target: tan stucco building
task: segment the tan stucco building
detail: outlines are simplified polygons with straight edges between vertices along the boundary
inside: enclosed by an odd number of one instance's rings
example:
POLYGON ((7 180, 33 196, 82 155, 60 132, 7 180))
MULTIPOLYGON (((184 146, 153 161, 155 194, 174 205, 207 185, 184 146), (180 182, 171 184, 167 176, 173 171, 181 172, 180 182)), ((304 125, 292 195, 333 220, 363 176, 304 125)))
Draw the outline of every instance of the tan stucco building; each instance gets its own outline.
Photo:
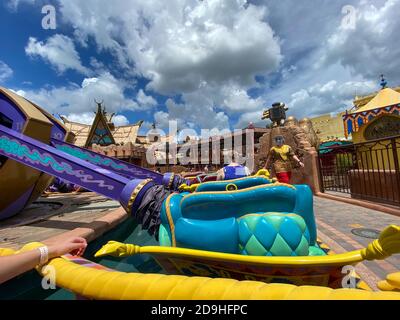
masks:
POLYGON ((311 119, 312 124, 315 131, 317 135, 321 142, 330 141, 330 140, 345 139, 344 129, 343 122, 343 115, 346 113, 342 113, 332 116, 331 114, 327 114, 316 117, 311 119))

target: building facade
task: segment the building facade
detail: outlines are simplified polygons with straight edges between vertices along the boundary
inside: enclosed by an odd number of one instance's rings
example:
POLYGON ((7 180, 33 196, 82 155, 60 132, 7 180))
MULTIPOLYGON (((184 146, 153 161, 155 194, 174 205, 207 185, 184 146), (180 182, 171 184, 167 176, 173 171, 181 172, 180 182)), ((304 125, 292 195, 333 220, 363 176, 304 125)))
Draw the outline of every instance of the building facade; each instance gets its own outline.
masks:
POLYGON ((95 119, 91 125, 83 124, 71 121, 61 115, 61 117, 67 129, 75 135, 75 139, 74 144, 80 147, 90 149, 98 153, 113 157, 138 165, 147 167, 146 158, 145 154, 146 150, 145 144, 138 138, 138 133, 142 125, 143 121, 139 121, 137 124, 122 126, 115 126, 113 122, 114 114, 108 114, 101 103, 97 103, 97 109, 95 119))

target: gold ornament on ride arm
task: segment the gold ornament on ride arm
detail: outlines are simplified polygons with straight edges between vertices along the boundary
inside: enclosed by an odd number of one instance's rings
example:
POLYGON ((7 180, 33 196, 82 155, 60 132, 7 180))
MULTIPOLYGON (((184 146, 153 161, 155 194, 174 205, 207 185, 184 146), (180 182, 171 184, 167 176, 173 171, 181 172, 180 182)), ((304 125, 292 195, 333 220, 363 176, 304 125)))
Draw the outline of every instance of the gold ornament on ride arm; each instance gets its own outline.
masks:
POLYGON ((363 249, 361 252, 362 257, 366 260, 382 260, 394 254, 400 253, 400 226, 391 225, 384 230, 380 235, 378 239, 369 244, 367 248, 363 249))
POLYGON ((126 244, 115 241, 110 241, 105 245, 104 245, 100 250, 96 252, 95 257, 99 257, 110 256, 121 258, 123 257, 127 257, 140 253, 140 247, 135 245, 130 244, 126 244))

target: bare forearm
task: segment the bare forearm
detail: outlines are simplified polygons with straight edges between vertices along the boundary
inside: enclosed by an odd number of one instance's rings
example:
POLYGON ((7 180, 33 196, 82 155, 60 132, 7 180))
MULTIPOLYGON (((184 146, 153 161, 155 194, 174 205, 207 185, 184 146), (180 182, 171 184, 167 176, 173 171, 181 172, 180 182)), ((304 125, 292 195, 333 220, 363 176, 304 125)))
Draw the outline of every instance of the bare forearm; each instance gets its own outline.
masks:
POLYGON ((268 169, 270 165, 271 157, 269 156, 266 161, 265 164, 264 169, 268 169))
POLYGON ((0 284, 5 282, 13 278, 34 268, 39 264, 40 260, 40 252, 38 249, 19 254, 10 256, 0 257, 0 284))
POLYGON ((293 159, 297 161, 300 166, 304 168, 304 163, 295 155, 294 154, 293 159))
POLYGON ((223 170, 219 170, 217 173, 217 181, 223 181, 224 179, 224 172, 223 170))
POLYGON ((34 268, 41 263, 46 263, 47 261, 59 256, 69 253, 79 256, 83 254, 87 246, 87 242, 84 238, 78 237, 74 237, 61 243, 48 244, 45 247, 14 255, 2 257, 0 257, 0 284, 13 278, 18 275, 26 272, 34 268))

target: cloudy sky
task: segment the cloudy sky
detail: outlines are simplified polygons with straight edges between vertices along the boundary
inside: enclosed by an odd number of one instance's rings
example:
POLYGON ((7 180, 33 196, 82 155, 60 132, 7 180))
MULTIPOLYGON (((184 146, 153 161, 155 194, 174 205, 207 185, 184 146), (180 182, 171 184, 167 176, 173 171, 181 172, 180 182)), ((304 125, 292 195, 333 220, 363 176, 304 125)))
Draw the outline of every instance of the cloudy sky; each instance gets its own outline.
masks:
POLYGON ((243 128, 251 121, 257 124, 266 125, 260 119, 263 110, 274 102, 283 101, 290 107, 289 113, 297 117, 311 116, 350 109, 353 96, 369 93, 379 88, 379 76, 383 73, 392 87, 400 84, 400 18, 400 0, 304 0, 300 1, 284 0, 112 0, 2 0, 0 6, 0 85, 9 88, 34 101, 52 113, 66 115, 73 120, 90 123, 94 116, 95 106, 93 99, 104 100, 108 111, 117 113, 116 123, 120 125, 145 120, 144 130, 154 122, 166 129, 169 120, 177 120, 180 128, 219 128, 243 128), (42 29, 43 6, 51 4, 56 10, 56 29, 42 29))

